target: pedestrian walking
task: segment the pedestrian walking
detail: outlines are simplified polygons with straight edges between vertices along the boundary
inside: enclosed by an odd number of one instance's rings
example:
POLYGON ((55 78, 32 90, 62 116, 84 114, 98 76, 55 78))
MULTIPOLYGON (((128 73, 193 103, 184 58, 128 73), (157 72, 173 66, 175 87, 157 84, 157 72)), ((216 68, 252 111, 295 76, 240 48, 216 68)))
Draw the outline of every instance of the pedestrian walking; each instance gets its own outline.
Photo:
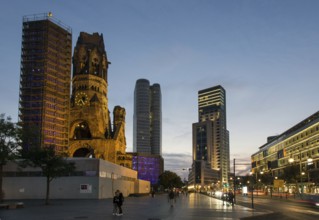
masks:
POLYGON ((152 198, 154 198, 155 194, 155 191, 153 189, 151 193, 152 198))
POLYGON ((228 200, 231 205, 234 206, 234 195, 232 191, 229 191, 228 196, 228 200))
POLYGON ((122 192, 119 191, 119 195, 118 210, 118 214, 116 215, 120 216, 123 215, 122 206, 124 201, 124 197, 122 193, 122 192))
POLYGON ((175 206, 174 205, 174 203, 175 199, 174 201, 175 195, 175 194, 173 190, 170 190, 169 194, 168 195, 169 202, 171 207, 175 206))
POLYGON ((120 197, 119 199, 119 194, 118 190, 117 190, 114 195, 113 200, 113 215, 117 215, 118 213, 118 205, 119 201, 120 197))

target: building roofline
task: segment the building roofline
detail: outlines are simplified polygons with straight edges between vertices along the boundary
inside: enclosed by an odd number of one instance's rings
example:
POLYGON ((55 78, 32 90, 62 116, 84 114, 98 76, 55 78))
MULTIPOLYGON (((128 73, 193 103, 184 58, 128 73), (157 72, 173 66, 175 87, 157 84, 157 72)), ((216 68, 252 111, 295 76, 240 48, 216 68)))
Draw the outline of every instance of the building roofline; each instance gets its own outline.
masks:
POLYGON ((30 22, 35 21, 48 20, 61 27, 66 30, 70 33, 72 33, 72 28, 69 26, 65 24, 61 21, 53 17, 52 13, 50 12, 46 13, 43 13, 28 15, 23 16, 23 22, 30 22))
POLYGON ((221 89, 225 92, 225 89, 220 85, 216 85, 218 86, 215 86, 204 89, 198 91, 198 94, 203 93, 201 92, 211 91, 211 90, 220 88, 221 89))
POLYGON ((279 135, 271 141, 266 143, 263 145, 259 147, 259 151, 251 155, 253 156, 257 154, 279 142, 285 139, 299 131, 309 125, 315 123, 319 121, 319 111, 318 111, 313 114, 295 125, 279 135))

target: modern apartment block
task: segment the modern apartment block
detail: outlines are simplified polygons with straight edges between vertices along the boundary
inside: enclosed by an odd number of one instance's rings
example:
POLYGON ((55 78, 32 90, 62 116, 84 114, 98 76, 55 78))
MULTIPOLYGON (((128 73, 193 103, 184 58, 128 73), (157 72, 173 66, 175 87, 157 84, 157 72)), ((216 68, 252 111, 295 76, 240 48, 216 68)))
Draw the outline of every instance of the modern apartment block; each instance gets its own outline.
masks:
POLYGON ((159 84, 150 85, 150 82, 146 79, 138 79, 136 83, 134 95, 134 101, 133 146, 132 168, 138 171, 138 178, 150 181, 153 185, 157 183, 159 175, 162 173, 164 168, 162 154, 162 123, 161 100, 161 90, 159 84))
POLYGON ((307 189, 309 193, 315 189, 318 194, 319 189, 315 187, 313 183, 319 181, 318 177, 319 175, 319 111, 318 111, 281 134, 277 136, 273 136, 268 138, 266 143, 260 147, 258 151, 251 156, 252 164, 252 174, 258 174, 263 173, 265 176, 267 173, 275 179, 280 179, 284 178, 284 172, 285 168, 295 165, 298 167, 298 171, 295 177, 297 182, 303 184, 304 189, 299 191, 305 192, 307 189))
POLYGON ((65 25, 60 21, 52 17, 50 13, 48 14, 40 14, 23 17, 21 58, 20 86, 19 109, 19 122, 24 130, 28 132, 32 131, 33 135, 30 135, 28 140, 24 142, 24 148, 35 147, 55 147, 56 152, 62 152, 68 147, 69 141, 68 135, 70 96, 71 62, 72 52, 72 32, 71 28, 65 25))
POLYGON ((220 85, 198 91, 198 122, 193 124, 193 161, 192 170, 189 176, 189 185, 198 189, 207 187, 221 187, 227 185, 228 181, 228 175, 230 170, 229 165, 230 161, 229 158, 229 133, 226 126, 226 94, 225 89, 220 85))

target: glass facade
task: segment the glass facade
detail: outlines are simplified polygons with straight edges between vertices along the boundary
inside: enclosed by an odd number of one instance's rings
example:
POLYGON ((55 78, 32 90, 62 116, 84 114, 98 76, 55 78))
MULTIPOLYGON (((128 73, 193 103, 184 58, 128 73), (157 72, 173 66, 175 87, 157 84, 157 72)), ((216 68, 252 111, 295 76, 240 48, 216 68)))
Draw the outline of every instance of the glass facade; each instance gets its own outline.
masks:
POLYGON ((151 156, 133 155, 132 160, 132 169, 138 171, 138 179, 146 180, 151 182, 151 186, 157 184, 159 180, 159 176, 162 174, 163 170, 163 159, 159 156, 155 156, 153 157, 151 156))
POLYGON ((161 99, 161 92, 159 84, 153 84, 151 87, 148 80, 144 79, 139 79, 136 83, 134 95, 134 113, 133 120, 134 118, 133 127, 133 151, 140 153, 146 153, 154 155, 162 155, 162 122, 161 99))
POLYGON ((213 87, 198 91, 198 122, 193 124, 193 168, 189 178, 191 182, 190 184, 200 184, 200 187, 204 187, 210 184, 219 182, 228 183, 228 175, 230 170, 229 165, 229 133, 226 126, 226 92, 222 86, 218 85, 213 87))
POLYGON ((309 172, 309 182, 311 179, 311 172, 313 172, 319 168, 319 112, 317 112, 310 116, 278 136, 270 138, 268 142, 259 148, 259 151, 255 153, 251 156, 252 164, 252 173, 265 172, 270 172, 273 177, 280 177, 283 173, 283 169, 291 165, 292 162, 300 166, 300 172, 309 172))
POLYGON ((195 160, 203 160, 207 161, 207 128, 205 125, 201 125, 196 128, 196 153, 195 160))

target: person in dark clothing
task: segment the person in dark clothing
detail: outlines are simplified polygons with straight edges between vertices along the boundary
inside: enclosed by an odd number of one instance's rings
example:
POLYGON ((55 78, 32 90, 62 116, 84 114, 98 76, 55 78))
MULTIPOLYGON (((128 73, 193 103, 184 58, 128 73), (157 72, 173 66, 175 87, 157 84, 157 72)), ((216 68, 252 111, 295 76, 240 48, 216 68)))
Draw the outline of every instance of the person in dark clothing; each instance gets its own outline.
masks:
POLYGON ((228 200, 231 205, 234 206, 234 195, 232 191, 229 191, 228 196, 228 200))
POLYGON ((172 208, 174 206, 174 202, 175 194, 173 190, 170 190, 169 195, 168 193, 169 202, 172 208))
POLYGON ((123 215, 122 206, 124 201, 124 197, 122 193, 122 192, 119 191, 119 202, 117 203, 118 205, 118 211, 119 211, 117 215, 119 216, 123 215))
POLYGON ((154 198, 155 192, 153 189, 151 193, 152 197, 153 198, 154 198))
POLYGON ((118 191, 116 191, 114 196, 113 199, 113 215, 117 215, 118 213, 118 207, 119 199, 119 195, 118 191))

